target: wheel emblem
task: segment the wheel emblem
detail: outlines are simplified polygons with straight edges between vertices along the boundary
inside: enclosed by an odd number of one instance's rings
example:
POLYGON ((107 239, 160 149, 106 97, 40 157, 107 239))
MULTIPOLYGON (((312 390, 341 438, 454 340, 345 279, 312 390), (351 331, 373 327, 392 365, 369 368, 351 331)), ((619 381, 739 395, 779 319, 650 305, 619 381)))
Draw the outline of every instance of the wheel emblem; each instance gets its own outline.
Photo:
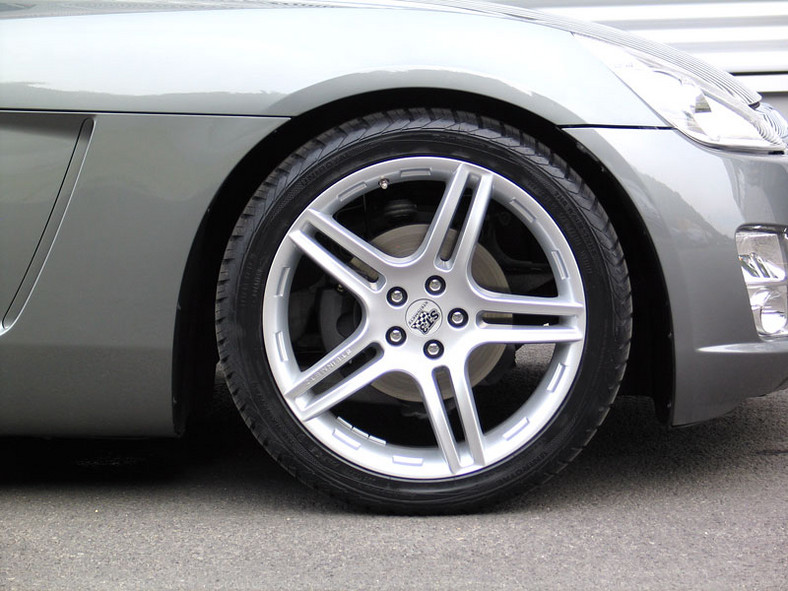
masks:
POLYGON ((407 324, 410 329, 417 334, 424 336, 430 335, 437 330, 441 323, 442 315, 439 307, 433 301, 426 299, 415 301, 408 309, 407 314, 407 324))

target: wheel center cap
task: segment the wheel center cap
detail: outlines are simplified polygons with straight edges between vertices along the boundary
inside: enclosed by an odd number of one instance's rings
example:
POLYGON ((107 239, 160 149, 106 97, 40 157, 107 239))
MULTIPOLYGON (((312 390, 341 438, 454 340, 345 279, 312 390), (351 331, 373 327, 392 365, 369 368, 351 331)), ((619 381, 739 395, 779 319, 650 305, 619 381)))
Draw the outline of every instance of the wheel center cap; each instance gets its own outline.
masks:
POLYGON ((414 302, 409 306, 406 312, 406 323, 409 329, 414 333, 421 336, 427 336, 434 333, 441 326, 443 314, 440 309, 432 300, 426 299, 422 299, 414 302))

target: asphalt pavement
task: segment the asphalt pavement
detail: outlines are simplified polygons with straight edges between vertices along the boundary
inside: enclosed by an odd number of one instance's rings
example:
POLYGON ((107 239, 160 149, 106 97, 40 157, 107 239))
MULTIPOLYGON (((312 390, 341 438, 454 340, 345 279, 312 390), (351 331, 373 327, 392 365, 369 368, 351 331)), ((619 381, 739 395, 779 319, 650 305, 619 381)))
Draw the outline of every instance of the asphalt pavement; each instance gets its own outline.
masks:
POLYGON ((562 474, 538 490, 476 515, 433 517, 392 517, 357 512, 308 490, 278 468, 256 444, 228 405, 219 404, 212 423, 185 440, 111 441, 0 439, 0 588, 5 589, 547 589, 788 589, 788 390, 748 401, 728 416, 690 429, 667 430, 655 421, 648 399, 621 398, 589 447, 562 474))

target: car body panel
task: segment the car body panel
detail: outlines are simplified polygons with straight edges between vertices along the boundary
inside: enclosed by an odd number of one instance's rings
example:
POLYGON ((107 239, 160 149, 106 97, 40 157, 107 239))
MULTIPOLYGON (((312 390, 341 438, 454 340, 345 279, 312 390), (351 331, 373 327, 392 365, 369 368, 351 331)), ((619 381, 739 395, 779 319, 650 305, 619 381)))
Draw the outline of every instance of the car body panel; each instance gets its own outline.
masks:
POLYGON ((0 172, 0 251, 3 255, 0 259, 0 319, 4 316, 26 274, 43 232, 52 213, 75 148, 83 117, 71 115, 50 116, 35 114, 22 117, 0 112, 0 172))
POLYGON ((735 233, 742 225, 788 225, 788 155, 757 156, 734 154, 698 147, 677 132, 658 130, 575 129, 567 131, 590 151, 600 156, 603 163, 622 183, 646 224, 661 264, 669 294, 675 352, 675 397, 671 423, 678 425, 698 422, 728 412, 745 397, 772 392, 788 379, 788 343, 784 339, 766 343, 755 332, 744 282, 738 263, 735 233))
POLYGON ((656 126, 665 124, 600 62, 592 57, 566 32, 519 20, 483 15, 403 10, 301 8, 296 10, 273 9, 150 13, 11 20, 0 20, 0 86, 0 108, 90 111, 294 116, 331 101, 359 94, 402 88, 446 89, 492 97, 527 109, 556 124, 579 124, 656 126))
POLYGON ((285 120, 272 118, 200 117, 167 115, 95 114, 89 117, 95 125, 87 155, 52 248, 20 315, 0 336, 0 434, 54 435, 173 435, 172 366, 173 337, 181 281, 189 252, 199 226, 220 185, 245 154, 285 120))

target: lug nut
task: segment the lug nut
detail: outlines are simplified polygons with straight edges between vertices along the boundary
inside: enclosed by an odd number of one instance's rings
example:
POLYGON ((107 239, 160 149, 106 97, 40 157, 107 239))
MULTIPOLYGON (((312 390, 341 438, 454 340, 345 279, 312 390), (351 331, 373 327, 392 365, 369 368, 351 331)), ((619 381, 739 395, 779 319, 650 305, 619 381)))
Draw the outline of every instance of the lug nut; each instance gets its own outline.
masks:
POLYGON ((433 276, 427 280, 425 286, 428 292, 434 295, 437 295, 443 292, 445 288, 445 283, 443 279, 437 276, 433 276))
POLYGON ((455 309, 450 313, 449 317, 449 321, 452 326, 456 327, 460 327, 464 326, 467 322, 468 318, 466 312, 460 309, 455 309))
POLYGON ((386 338, 389 343, 396 346, 402 344, 405 340, 405 333, 400 327, 394 327, 389 329, 386 335, 386 338))
POLYGON ((394 306, 399 306, 403 304, 407 299, 407 294, 403 288, 396 287, 389 290, 387 297, 389 303, 394 306))
POLYGON ((443 351, 443 345, 438 341, 434 340, 428 342, 424 347, 424 352, 426 356, 432 359, 438 358, 442 355, 443 351))

